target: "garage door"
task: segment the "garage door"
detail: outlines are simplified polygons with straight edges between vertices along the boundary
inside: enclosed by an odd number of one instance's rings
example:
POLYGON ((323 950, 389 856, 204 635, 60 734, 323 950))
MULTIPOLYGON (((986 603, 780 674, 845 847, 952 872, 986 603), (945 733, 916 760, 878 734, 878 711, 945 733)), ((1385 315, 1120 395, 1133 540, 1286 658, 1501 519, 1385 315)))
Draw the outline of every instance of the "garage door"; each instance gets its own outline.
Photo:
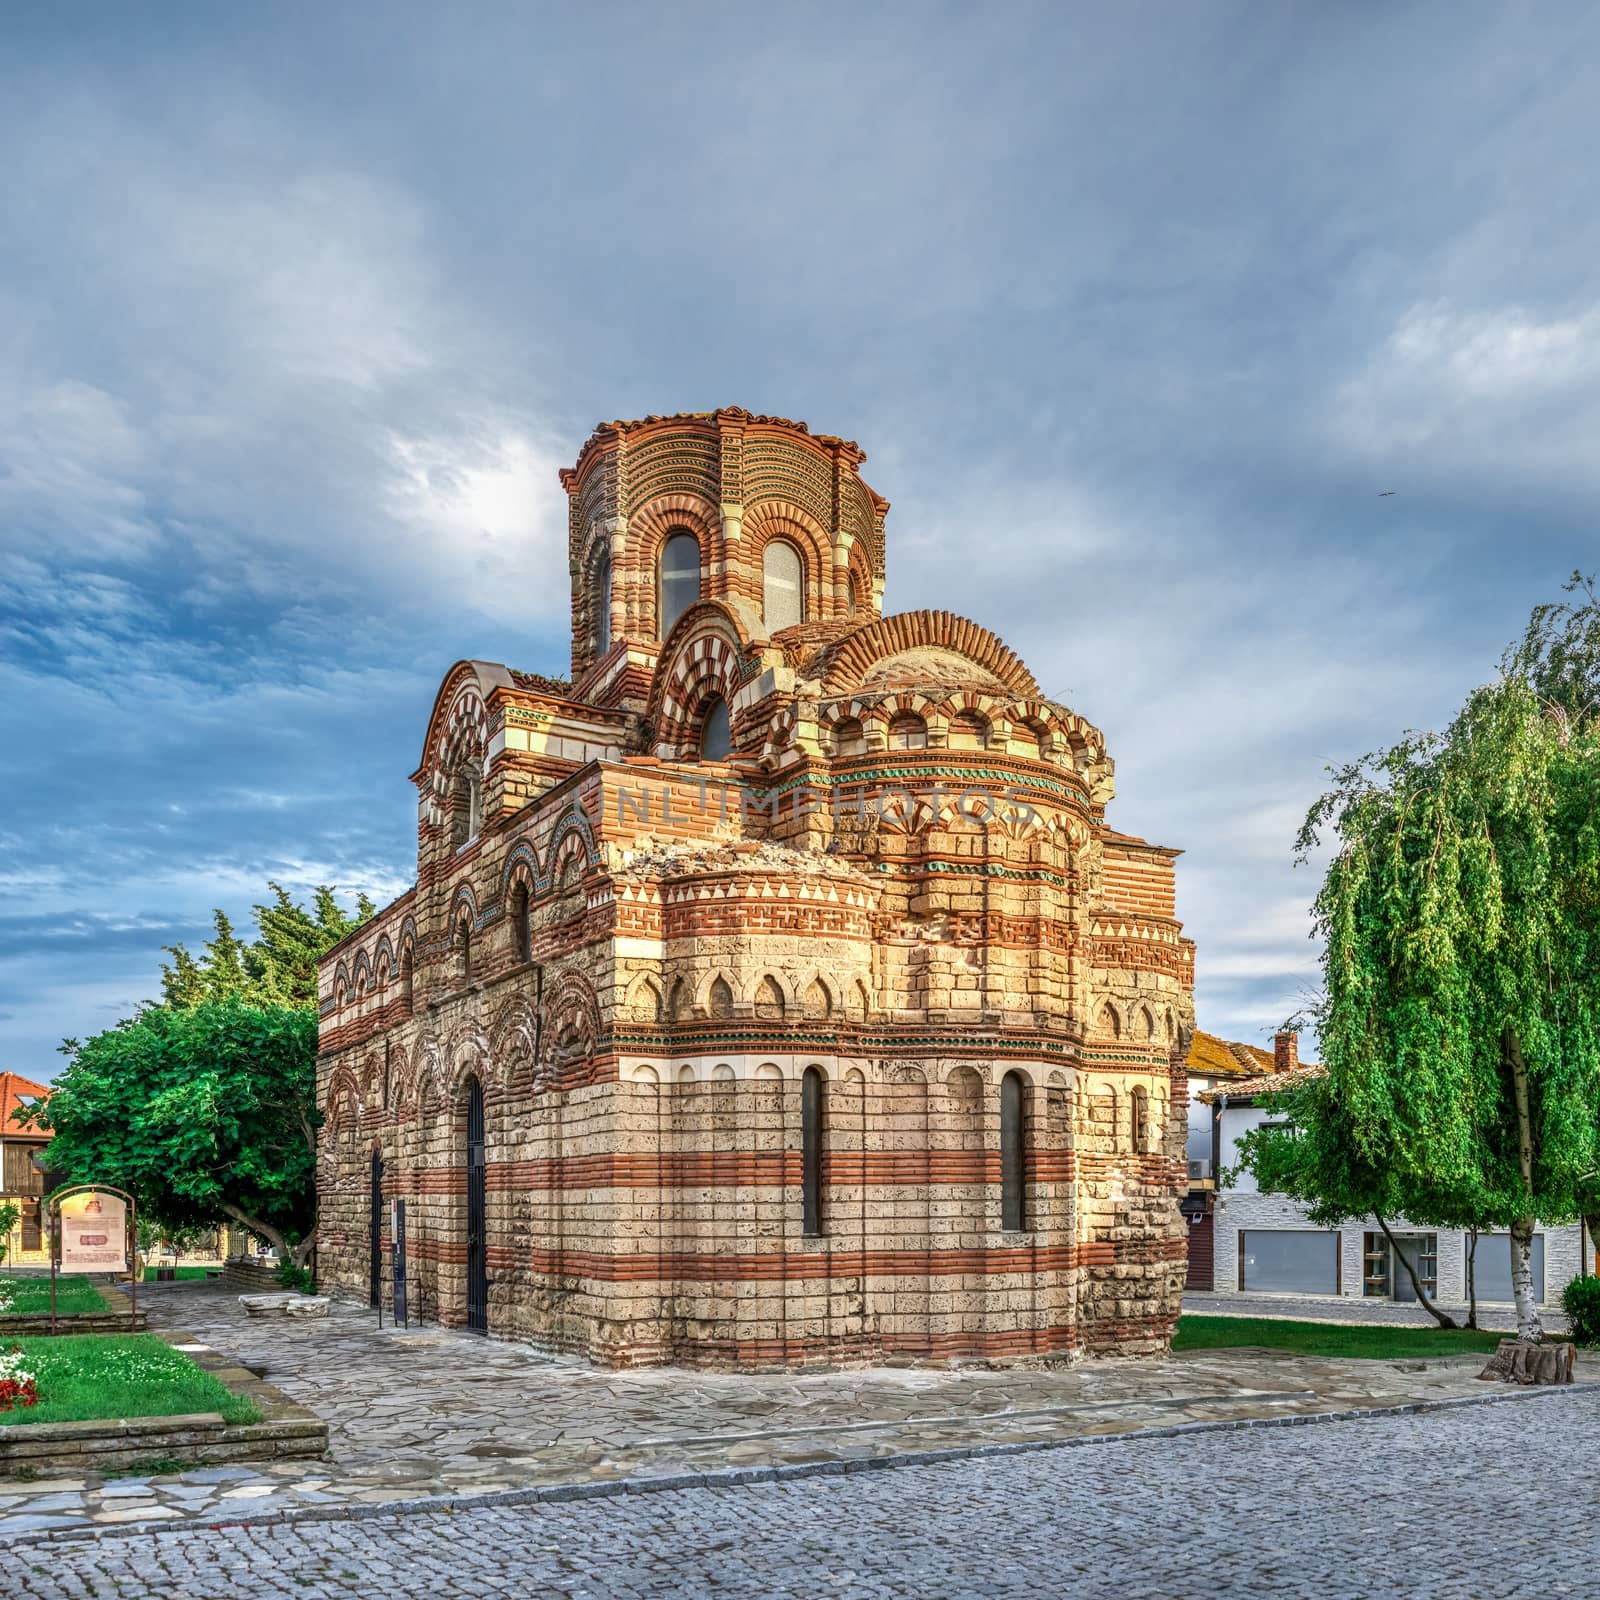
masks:
POLYGON ((1331 1295, 1339 1293, 1339 1235, 1332 1231, 1292 1230, 1241 1230, 1239 1234, 1239 1289, 1249 1292, 1290 1292, 1331 1295))

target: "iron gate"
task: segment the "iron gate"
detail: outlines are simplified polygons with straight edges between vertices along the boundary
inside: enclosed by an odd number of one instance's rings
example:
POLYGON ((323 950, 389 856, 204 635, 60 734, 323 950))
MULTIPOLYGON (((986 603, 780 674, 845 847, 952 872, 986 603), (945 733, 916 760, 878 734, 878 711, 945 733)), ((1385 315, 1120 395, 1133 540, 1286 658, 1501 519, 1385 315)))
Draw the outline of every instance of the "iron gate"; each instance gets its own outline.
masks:
POLYGON ((383 1205, 382 1190, 383 1160, 380 1152, 375 1150, 371 1157, 370 1186, 369 1249, 369 1282, 370 1304, 376 1308, 381 1302, 382 1264, 382 1215, 383 1205))
POLYGON ((487 1332, 488 1292, 486 1249, 486 1171, 483 1092, 481 1084, 475 1077, 470 1083, 467 1110, 467 1199, 466 1232, 467 1255, 466 1326, 471 1331, 487 1332))

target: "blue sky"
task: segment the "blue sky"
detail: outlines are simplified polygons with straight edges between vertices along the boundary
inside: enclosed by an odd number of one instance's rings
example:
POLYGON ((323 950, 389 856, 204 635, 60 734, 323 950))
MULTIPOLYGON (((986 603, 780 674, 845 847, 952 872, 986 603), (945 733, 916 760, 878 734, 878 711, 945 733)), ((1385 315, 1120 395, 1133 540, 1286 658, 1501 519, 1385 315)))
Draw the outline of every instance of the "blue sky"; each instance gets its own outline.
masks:
POLYGON ((998 629, 1056 696, 1101 725, 1118 764, 1117 826, 1180 847, 1180 909, 1198 942, 1201 1025, 1259 1042, 1316 981, 1306 913, 1316 877, 1291 865, 1293 832, 1327 765, 1443 717, 1574 566, 1600 567, 1600 195, 1600 27, 1588 7, 1155 4, 735 8, 687 1, 671 6, 32 7, 10 15, 0 64, 0 654, 0 1066, 46 1077, 58 1039, 107 1027, 156 990, 161 945, 203 938, 213 904, 244 918, 267 878, 397 893, 414 855, 413 767, 437 680, 462 655, 565 671, 564 505, 555 476, 599 419, 737 403, 858 439, 890 512, 889 608, 951 607, 998 629))

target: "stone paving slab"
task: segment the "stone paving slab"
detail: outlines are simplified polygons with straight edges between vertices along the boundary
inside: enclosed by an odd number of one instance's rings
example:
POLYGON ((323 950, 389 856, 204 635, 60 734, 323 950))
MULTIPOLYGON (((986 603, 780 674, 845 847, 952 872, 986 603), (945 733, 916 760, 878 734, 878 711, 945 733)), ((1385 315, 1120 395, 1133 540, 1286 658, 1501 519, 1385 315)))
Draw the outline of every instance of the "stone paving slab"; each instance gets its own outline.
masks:
MULTIPOLYGON (((778 1473, 852 1470, 928 1457, 1023 1451, 1129 1435, 1296 1423, 1325 1417, 1454 1405, 1506 1393, 1476 1380, 1483 1356, 1340 1362, 1267 1351, 1204 1351, 1174 1357, 1048 1366, 872 1369, 801 1374, 715 1374, 663 1368, 618 1373, 464 1333, 429 1328, 380 1331, 366 1309, 336 1302, 326 1321, 247 1320, 234 1295, 214 1284, 190 1283, 149 1290, 151 1325, 264 1379, 329 1422, 329 1460, 244 1463, 157 1476, 57 1478, 33 1484, 0 1479, 0 1538, 26 1541, 158 1520, 227 1523, 372 1509, 443 1498, 459 1503, 539 1492, 602 1492, 778 1473)), ((1600 1381, 1600 1357, 1580 1356, 1579 1380, 1600 1381)))

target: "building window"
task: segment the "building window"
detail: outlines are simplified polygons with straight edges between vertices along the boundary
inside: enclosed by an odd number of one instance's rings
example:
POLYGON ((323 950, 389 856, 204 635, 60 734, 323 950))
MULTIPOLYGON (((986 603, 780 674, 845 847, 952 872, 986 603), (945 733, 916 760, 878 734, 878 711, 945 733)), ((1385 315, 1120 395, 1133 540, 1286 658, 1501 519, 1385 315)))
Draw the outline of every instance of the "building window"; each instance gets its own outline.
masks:
MULTIPOLYGON (((1479 1236, 1474 1262, 1474 1278, 1478 1300, 1484 1301, 1513 1302, 1511 1271, 1511 1246, 1509 1233, 1485 1234, 1479 1236)), ((1545 1239, 1543 1233, 1535 1233, 1531 1242, 1531 1262, 1534 1298, 1537 1304, 1545 1301, 1545 1239)))
POLYGON ((464 984, 472 982, 472 927, 470 917, 464 914, 457 923, 456 946, 456 963, 458 979, 464 984))
POLYGON ((400 966, 401 993, 406 1013, 410 1014, 414 1008, 414 959, 412 950, 408 947, 402 955, 400 966))
POLYGON ((459 849, 478 835, 481 824, 481 781, 476 769, 464 765, 456 774, 452 784, 450 811, 450 840, 452 849, 459 849))
MULTIPOLYGON (((1363 1296, 1391 1298, 1398 1302, 1416 1302, 1415 1288, 1402 1260, 1397 1259, 1387 1237, 1381 1231, 1364 1234, 1363 1296)), ((1400 1256, 1411 1262, 1424 1293, 1431 1299, 1437 1294, 1437 1235, 1432 1233, 1397 1233, 1394 1241, 1400 1256)))
POLYGON ((1026 1200, 1027 1165, 1025 1099, 1025 1081, 1019 1072, 1006 1073, 1001 1083, 1000 1126, 1001 1160, 1001 1228, 1008 1231, 1022 1231, 1027 1227, 1026 1200))
POLYGON ((731 753, 731 733, 730 718, 727 703, 719 697, 709 702, 702 711, 699 759, 711 761, 726 760, 731 753))
POLYGON ((1282 1292, 1333 1295, 1339 1294, 1339 1234, 1334 1231, 1293 1230, 1239 1230, 1238 1287, 1241 1291, 1282 1292))
POLYGON ((769 634, 804 621, 803 588, 803 566, 800 555, 793 545, 784 540, 772 540, 766 545, 763 555, 763 616, 769 634))
POLYGON ((511 896, 511 914, 514 952, 518 962, 527 962, 531 957, 531 932, 528 889, 525 883, 518 881, 513 888, 511 896))
POLYGON ((824 1082, 821 1070, 814 1065, 803 1072, 801 1085, 803 1232, 807 1235, 820 1235, 824 1232, 822 1170, 825 1140, 824 1105, 824 1082))
POLYGON ((659 572, 659 610, 658 637, 664 638, 687 609, 700 599, 700 547, 694 535, 684 530, 677 530, 670 534, 663 547, 659 572))
POLYGON ((595 570, 593 586, 594 600, 594 657, 602 656, 610 646, 610 628, 612 593, 612 564, 608 553, 602 553, 595 570))
POLYGON ((1148 1094, 1142 1086, 1135 1086, 1130 1093, 1130 1127, 1134 1154, 1147 1154, 1149 1135, 1148 1094))

